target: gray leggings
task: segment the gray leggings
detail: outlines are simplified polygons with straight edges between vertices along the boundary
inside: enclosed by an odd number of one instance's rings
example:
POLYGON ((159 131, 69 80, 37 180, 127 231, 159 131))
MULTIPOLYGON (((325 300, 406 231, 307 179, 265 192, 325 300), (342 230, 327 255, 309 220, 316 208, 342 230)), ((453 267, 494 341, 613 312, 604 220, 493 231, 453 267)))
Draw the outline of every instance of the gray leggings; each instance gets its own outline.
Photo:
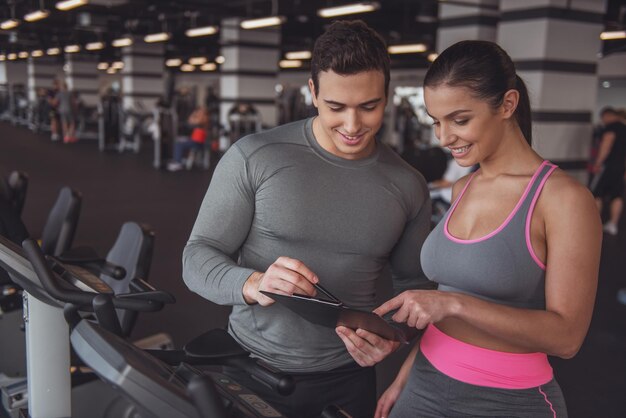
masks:
POLYGON ((486 387, 469 384, 451 378, 435 369, 420 351, 416 358, 407 384, 390 413, 390 418, 465 417, 482 417, 567 418, 567 412, 564 399, 558 383, 553 379, 545 385, 528 389, 506 389, 486 387))

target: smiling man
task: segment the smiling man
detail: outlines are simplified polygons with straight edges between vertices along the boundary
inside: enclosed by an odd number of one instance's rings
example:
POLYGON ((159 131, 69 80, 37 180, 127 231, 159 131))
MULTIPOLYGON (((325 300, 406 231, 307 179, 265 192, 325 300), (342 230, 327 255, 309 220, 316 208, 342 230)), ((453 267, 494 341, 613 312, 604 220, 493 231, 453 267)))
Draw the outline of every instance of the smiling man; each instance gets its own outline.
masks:
POLYGON ((377 306, 376 283, 378 279, 392 280, 395 292, 429 286, 421 270, 419 256, 422 244, 429 231, 430 213, 429 194, 423 177, 375 137, 382 124, 389 83, 389 56, 379 35, 360 21, 334 22, 316 42, 311 63, 312 72, 309 84, 319 116, 242 138, 231 147, 218 164, 183 255, 183 276, 190 289, 215 303, 234 306, 229 321, 229 331, 238 342, 255 356, 277 368, 294 375, 297 383, 295 393, 284 398, 234 370, 227 371, 237 380, 252 389, 289 417, 318 417, 325 405, 336 404, 355 417, 373 417, 376 404, 376 376, 372 365, 396 348, 396 344, 362 330, 324 328, 307 322, 260 292, 316 295, 314 284, 319 283, 349 306, 369 310, 377 306))

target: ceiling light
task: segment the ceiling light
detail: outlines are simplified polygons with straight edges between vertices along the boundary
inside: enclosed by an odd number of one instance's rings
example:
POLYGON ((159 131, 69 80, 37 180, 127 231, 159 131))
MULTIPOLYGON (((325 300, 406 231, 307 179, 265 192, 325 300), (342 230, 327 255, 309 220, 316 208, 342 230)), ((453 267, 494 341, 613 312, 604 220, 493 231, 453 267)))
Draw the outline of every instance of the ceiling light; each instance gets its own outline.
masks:
POLYGON ((431 53, 429 54, 428 54, 427 58, 430 62, 434 62, 434 61, 438 56, 438 54, 436 53, 431 53))
POLYGON ((417 44, 394 45, 388 47, 388 52, 391 54, 418 53, 425 52, 427 49, 425 44, 419 43, 417 44))
POLYGON ((177 58, 174 58, 166 60, 165 65, 168 67, 177 67, 181 65, 182 64, 182 60, 177 58))
POLYGON ((113 68, 117 70, 120 70, 124 68, 124 63, 121 61, 116 61, 111 64, 111 68, 113 68))
POLYGON ((100 70, 106 70, 110 67, 109 66, 107 62, 100 62, 99 64, 98 62, 97 69, 100 70))
POLYGON ((112 41, 112 46, 115 47, 124 47, 132 45, 133 42, 131 38, 126 37, 124 38, 119 38, 112 41))
POLYGON ((24 20, 28 22, 32 22, 36 21, 41 20, 48 17, 50 13, 48 10, 40 9, 27 14, 24 16, 24 20))
POLYGON ((40 57, 44 55, 44 54, 43 50, 33 50, 31 54, 32 57, 40 57))
POLYGON ((88 3, 88 0, 63 0, 65 1, 61 1, 57 2, 55 7, 60 10, 65 11, 81 6, 82 6, 88 3))
POLYGON ((600 38, 603 40, 626 39, 626 31, 605 31, 600 34, 600 38))
POLYGON ((115 68, 111 67, 110 67, 105 71, 109 74, 115 74, 117 72, 115 68))
POLYGON ((352 4, 334 7, 319 9, 317 13, 320 17, 326 18, 359 13, 371 12, 379 9, 381 5, 377 2, 361 2, 352 4))
POLYGON ((216 64, 211 62, 212 63, 206 63, 202 65, 201 65, 200 69, 203 71, 214 71, 217 69, 217 65, 216 64))
POLYGON ((188 62, 192 65, 201 65, 206 63, 207 62, 207 58, 205 57, 191 57, 193 58, 189 58, 188 62))
POLYGON ((216 26, 207 26, 205 27, 201 27, 193 28, 186 30, 185 35, 188 37, 195 37, 206 36, 215 34, 218 30, 216 26))
POLYGON ((7 60, 6 59, 6 56, 4 54, 0 54, 0 62, 3 61, 7 60))
POLYGON ((15 53, 9 53, 7 56, 8 60, 16 60, 17 58, 17 54, 15 53))
POLYGON ((268 17, 256 19, 243 20, 240 24, 241 28, 246 29, 255 29, 265 27, 269 27, 279 25, 286 21, 285 17, 281 16, 271 16, 273 17, 268 17))
POLYGON ((215 58, 215 62, 219 64, 223 64, 225 61, 225 57, 221 55, 215 58))
POLYGON ((279 63, 280 68, 298 68, 302 66, 302 61, 298 60, 280 60, 279 63))
POLYGON ((92 51, 96 50, 100 50, 104 48, 104 46, 105 46, 103 42, 97 41, 99 42, 95 42, 87 43, 85 46, 86 49, 92 51))
POLYGON ((0 29, 7 30, 12 29, 18 26, 19 24, 19 20, 13 18, 4 21, 0 23, 0 29))
POLYGON ((169 34, 165 32, 160 32, 162 33, 157 33, 146 35, 143 40, 147 43, 163 42, 168 40, 170 39, 170 35, 169 34))
POLYGON ((80 51, 80 46, 75 44, 73 45, 69 45, 64 48, 64 51, 67 53, 75 53, 80 51))
POLYGON ((291 60, 295 60, 310 59, 311 57, 311 52, 309 51, 294 51, 290 52, 287 52, 285 55, 286 59, 291 60))
POLYGON ((190 64, 184 64, 182 65, 181 65, 180 69, 185 72, 190 72, 195 70, 195 66, 194 66, 190 64))
POLYGON ((56 55, 60 54, 60 49, 55 47, 51 48, 50 48, 46 50, 47 55, 56 55))
POLYGON ((29 53, 25 51, 22 51, 18 53, 18 57, 24 59, 22 58, 27 58, 29 57, 29 53))

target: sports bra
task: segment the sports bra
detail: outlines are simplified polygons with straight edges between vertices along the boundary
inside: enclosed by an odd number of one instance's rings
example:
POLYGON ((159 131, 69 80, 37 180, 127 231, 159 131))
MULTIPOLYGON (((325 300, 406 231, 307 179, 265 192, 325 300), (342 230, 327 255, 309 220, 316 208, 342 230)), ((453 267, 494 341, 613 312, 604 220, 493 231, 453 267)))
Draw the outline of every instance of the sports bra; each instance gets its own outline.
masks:
POLYGON ((556 167, 545 160, 536 171, 514 209, 497 229, 483 237, 470 240, 463 240, 452 236, 448 229, 449 220, 472 181, 476 173, 472 175, 452 206, 441 221, 430 234, 422 247, 421 256, 423 271, 430 280, 439 283, 439 290, 464 293, 490 301, 519 308, 545 309, 545 266, 533 251, 530 238, 530 223, 534 208, 545 183, 556 167))

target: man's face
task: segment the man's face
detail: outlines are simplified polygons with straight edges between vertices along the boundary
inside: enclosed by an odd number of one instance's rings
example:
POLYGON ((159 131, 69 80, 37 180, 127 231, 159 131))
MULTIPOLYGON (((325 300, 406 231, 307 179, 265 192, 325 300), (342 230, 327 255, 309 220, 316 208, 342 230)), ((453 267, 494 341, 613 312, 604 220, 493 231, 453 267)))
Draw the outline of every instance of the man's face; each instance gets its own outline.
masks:
POLYGON ((314 104, 318 111, 318 115, 313 124, 314 135, 319 144, 327 151, 341 158, 352 160, 362 159, 370 155, 375 150, 375 136, 382 124, 386 101, 384 76, 382 72, 374 70, 350 75, 341 75, 331 71, 320 72, 318 78, 319 91, 316 93, 312 80, 308 80, 314 104))
POLYGON ((605 126, 610 124, 620 119, 614 114, 610 112, 606 112, 601 115, 601 120, 603 125, 605 126))

